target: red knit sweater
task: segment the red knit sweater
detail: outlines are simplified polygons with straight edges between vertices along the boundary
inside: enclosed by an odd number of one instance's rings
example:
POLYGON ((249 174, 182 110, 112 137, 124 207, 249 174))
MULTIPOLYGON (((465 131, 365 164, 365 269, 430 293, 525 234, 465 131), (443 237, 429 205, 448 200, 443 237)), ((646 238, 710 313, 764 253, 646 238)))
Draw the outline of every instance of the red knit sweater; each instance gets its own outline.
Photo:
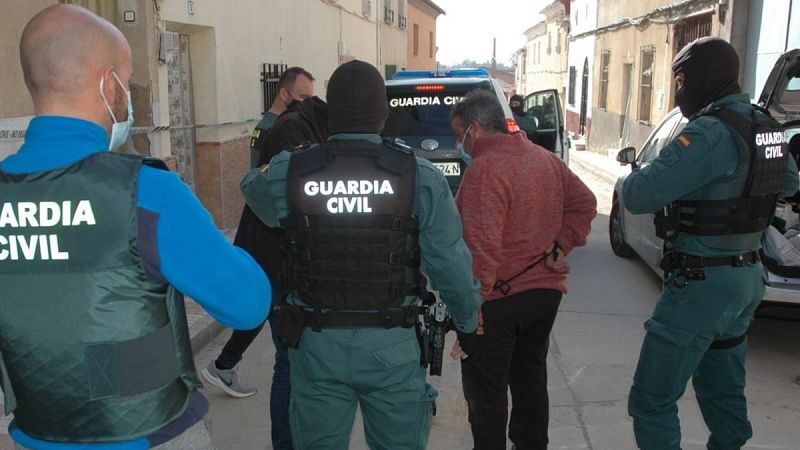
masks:
POLYGON ((583 182, 554 154, 528 140, 522 132, 511 135, 503 134, 492 135, 475 140, 470 152, 473 158, 463 177, 456 200, 462 218, 465 240, 473 255, 473 270, 480 283, 483 300, 491 300, 532 289, 554 289, 566 293, 566 273, 557 273, 540 264, 510 283, 511 290, 506 294, 492 288, 497 280, 509 278, 540 257, 557 241, 565 255, 575 247, 585 245, 596 210, 596 197, 583 182))

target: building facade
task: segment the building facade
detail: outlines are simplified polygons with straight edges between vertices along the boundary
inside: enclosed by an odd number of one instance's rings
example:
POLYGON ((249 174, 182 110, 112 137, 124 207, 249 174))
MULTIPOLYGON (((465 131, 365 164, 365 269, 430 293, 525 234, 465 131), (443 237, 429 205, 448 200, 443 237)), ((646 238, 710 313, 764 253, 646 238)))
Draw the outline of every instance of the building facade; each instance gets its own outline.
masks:
POLYGON ((677 2, 673 0, 597 0, 597 28, 574 34, 573 39, 595 36, 594 64, 592 75, 592 122, 588 145, 589 150, 604 153, 628 146, 640 147, 651 131, 674 106, 674 85, 671 68, 673 57, 681 48, 695 39, 704 36, 719 36, 731 42, 741 57, 746 54, 747 40, 747 19, 749 15, 749 0, 686 0, 677 2))
POLYGON ((570 10, 570 30, 568 46, 568 63, 567 96, 564 100, 566 112, 566 129, 576 145, 585 147, 585 140, 591 134, 592 110, 592 76, 594 65, 595 35, 589 32, 597 28, 597 0, 572 0, 570 10))
POLYGON ((440 14, 444 16, 445 12, 431 0, 408 0, 408 13, 407 24, 408 38, 407 69, 412 70, 437 70, 437 65, 436 20, 440 14))
POLYGON ((569 33, 569 2, 565 0, 557 0, 550 3, 540 11, 541 21, 524 31, 526 43, 523 48, 518 54, 518 64, 517 93, 524 96, 540 90, 553 89, 558 91, 563 103, 567 84, 568 42, 567 37, 569 33))
MULTIPOLYGON (((392 0, 239 0, 235 2, 186 0, 34 0, 25 2, 12 2, 13 6, 6 14, 9 25, 0 30, 0 52, 10 61, 18 61, 18 41, 25 23, 42 8, 57 3, 75 3, 101 14, 120 28, 130 42, 133 55, 133 76, 131 84, 135 121, 127 151, 164 158, 196 192, 220 228, 236 227, 244 203, 237 185, 249 167, 249 135, 273 97, 275 80, 285 66, 303 66, 316 77, 315 93, 324 99, 328 78, 339 64, 354 59, 366 61, 383 70, 386 66, 406 67, 407 34, 397 15, 390 22, 384 14, 384 1, 391 7, 392 0)), ((33 111, 18 64, 5 64, 0 70, 5 81, 0 96, 0 159, 17 148, 33 111)))

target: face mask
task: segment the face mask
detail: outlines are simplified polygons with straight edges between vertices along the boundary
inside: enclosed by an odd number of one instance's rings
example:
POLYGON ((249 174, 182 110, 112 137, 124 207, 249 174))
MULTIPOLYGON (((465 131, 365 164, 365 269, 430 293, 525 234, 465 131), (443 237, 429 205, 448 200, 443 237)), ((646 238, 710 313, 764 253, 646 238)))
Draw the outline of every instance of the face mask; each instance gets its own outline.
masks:
POLYGON ((287 110, 293 109, 294 108, 302 102, 299 100, 293 99, 287 104, 285 104, 287 110))
POLYGON ((100 87, 100 92, 105 105, 113 120, 112 130, 109 145, 109 151, 123 144, 127 140, 133 120, 133 111, 130 92, 123 85, 116 74, 117 73, 112 72, 115 79, 126 94, 127 98, 127 120, 124 122, 118 122, 103 92, 104 78, 101 78, 100 87))

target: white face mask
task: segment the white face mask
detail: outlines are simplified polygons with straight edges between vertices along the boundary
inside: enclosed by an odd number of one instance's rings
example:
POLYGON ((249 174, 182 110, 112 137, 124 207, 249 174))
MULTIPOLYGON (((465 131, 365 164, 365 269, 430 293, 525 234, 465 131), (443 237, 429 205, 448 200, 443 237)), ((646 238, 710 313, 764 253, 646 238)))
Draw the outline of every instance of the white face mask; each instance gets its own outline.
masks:
POLYGON ((127 90, 121 82, 116 73, 112 72, 115 79, 122 89, 126 92, 127 98, 127 120, 124 122, 118 122, 103 92, 104 78, 101 78, 100 85, 100 92, 105 105, 113 120, 112 130, 108 149, 111 150, 125 143, 128 137, 133 120, 133 111, 130 91, 127 90))

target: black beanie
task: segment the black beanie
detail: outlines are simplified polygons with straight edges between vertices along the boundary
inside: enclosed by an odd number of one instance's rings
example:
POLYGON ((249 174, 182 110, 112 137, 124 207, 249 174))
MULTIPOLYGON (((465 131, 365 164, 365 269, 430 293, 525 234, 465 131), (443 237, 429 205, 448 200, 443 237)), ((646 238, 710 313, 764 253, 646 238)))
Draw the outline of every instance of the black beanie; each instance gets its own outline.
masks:
POLYGON ((739 66, 739 59, 734 48, 728 42, 716 37, 703 37, 687 45, 675 56, 672 66, 673 74, 684 73, 684 79, 683 88, 676 90, 676 103, 685 117, 690 117, 710 104, 725 96, 741 92, 738 82, 739 66))
POLYGON ((369 64, 359 60, 355 60, 346 63, 337 68, 332 74, 327 87, 328 121, 330 134, 341 133, 367 133, 378 134, 382 131, 388 112, 388 105, 384 80, 376 68, 369 64))
POLYGON ((524 101, 523 97, 521 95, 515 94, 510 97, 509 102, 516 101, 523 103, 524 101))

